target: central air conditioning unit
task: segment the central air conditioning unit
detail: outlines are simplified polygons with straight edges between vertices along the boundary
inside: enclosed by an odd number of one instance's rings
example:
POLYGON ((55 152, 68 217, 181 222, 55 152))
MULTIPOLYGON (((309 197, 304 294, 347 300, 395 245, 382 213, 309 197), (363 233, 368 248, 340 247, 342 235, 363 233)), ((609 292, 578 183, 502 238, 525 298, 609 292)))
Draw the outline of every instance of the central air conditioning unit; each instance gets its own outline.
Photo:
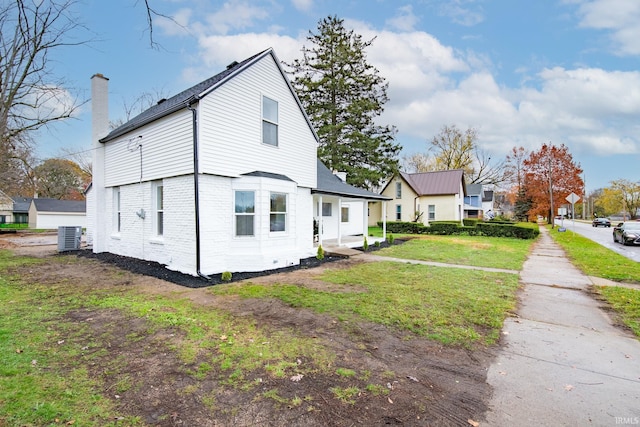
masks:
POLYGON ((80 249, 82 234, 82 226, 59 226, 58 229, 58 251, 60 252, 78 250, 80 249))

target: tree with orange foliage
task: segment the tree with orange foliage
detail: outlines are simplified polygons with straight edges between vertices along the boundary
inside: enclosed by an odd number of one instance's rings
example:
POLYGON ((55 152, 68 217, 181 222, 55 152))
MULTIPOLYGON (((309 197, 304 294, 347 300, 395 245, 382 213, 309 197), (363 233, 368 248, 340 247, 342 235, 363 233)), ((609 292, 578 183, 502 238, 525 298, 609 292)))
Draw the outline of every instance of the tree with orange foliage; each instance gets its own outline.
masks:
POLYGON ((540 150, 530 153, 529 157, 523 162, 524 174, 524 184, 527 197, 531 200, 532 204, 529 214, 529 219, 534 220, 539 215, 548 217, 548 222, 552 224, 555 214, 551 212, 567 202, 565 198, 573 192, 582 198, 584 185, 581 175, 583 171, 579 165, 575 163, 565 144, 558 147, 551 144, 543 144, 540 150))

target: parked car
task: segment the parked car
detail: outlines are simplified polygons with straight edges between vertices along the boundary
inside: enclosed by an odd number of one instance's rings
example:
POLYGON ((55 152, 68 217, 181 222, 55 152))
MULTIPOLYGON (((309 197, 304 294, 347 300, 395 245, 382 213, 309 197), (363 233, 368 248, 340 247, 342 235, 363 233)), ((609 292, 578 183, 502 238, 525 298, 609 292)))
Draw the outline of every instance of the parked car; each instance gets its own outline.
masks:
POLYGON ((600 226, 605 227, 611 227, 611 223, 609 219, 607 218, 601 217, 599 218, 595 218, 592 223, 592 227, 596 227, 600 226))
POLYGON ((617 225, 613 230, 613 238, 614 242, 618 242, 624 245, 640 245, 640 222, 625 222, 617 225))

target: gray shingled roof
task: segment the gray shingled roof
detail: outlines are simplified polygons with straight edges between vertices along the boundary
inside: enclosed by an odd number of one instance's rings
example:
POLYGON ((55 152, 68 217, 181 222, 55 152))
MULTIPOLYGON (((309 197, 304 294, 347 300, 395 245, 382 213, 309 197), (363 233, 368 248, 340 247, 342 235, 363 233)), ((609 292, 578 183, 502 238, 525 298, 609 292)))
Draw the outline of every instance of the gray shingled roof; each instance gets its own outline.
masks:
POLYGON ((464 175, 463 170, 459 169, 454 170, 449 170, 409 174, 404 172, 400 172, 401 175, 418 196, 443 195, 457 194, 460 190, 460 184, 462 183, 463 192, 465 188, 464 181, 464 175))
POLYGON ((56 212, 79 213, 86 213, 86 201, 77 201, 63 200, 44 198, 34 198, 32 200, 38 212, 56 212))
MULTIPOLYGON (((272 48, 269 48, 240 62, 234 62, 228 65, 225 70, 151 107, 119 127, 110 132, 107 136, 101 139, 100 142, 107 142, 125 134, 133 131, 145 125, 189 106, 221 85, 225 82, 243 71, 248 67, 268 55, 273 56, 275 62, 280 67, 279 62, 272 48)), ((304 112, 303 108, 293 89, 283 71, 281 70, 300 109, 304 112)), ((317 140, 315 132, 306 114, 304 114, 308 124, 317 140)))
POLYGON ((317 188, 312 190, 312 194, 324 194, 354 198, 376 200, 392 200, 385 196, 352 186, 343 181, 332 173, 318 158, 317 163, 317 188))
POLYGON ((32 198, 26 197, 22 197, 19 196, 11 198, 14 200, 13 211, 15 213, 28 213, 32 198))

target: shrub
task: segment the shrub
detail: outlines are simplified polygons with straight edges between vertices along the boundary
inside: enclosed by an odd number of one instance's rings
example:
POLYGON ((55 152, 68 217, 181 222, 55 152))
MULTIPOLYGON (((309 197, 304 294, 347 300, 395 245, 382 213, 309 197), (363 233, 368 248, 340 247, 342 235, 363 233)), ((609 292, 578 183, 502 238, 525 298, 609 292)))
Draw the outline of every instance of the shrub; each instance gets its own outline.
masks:
POLYGON ((324 259, 324 251, 321 245, 319 245, 317 251, 316 259, 320 260, 324 259))
POLYGON ((393 234, 389 234, 387 238, 388 243, 391 245, 392 245, 394 241, 394 237, 393 234))
POLYGON ((232 277, 232 273, 228 271, 226 271, 221 274, 221 280, 224 281, 231 281, 232 277))
POLYGON ((377 248, 379 248, 381 245, 380 241, 376 240, 374 243, 374 246, 377 248))
POLYGON ((367 238, 365 236, 363 244, 363 250, 366 252, 368 250, 369 246, 367 238))

